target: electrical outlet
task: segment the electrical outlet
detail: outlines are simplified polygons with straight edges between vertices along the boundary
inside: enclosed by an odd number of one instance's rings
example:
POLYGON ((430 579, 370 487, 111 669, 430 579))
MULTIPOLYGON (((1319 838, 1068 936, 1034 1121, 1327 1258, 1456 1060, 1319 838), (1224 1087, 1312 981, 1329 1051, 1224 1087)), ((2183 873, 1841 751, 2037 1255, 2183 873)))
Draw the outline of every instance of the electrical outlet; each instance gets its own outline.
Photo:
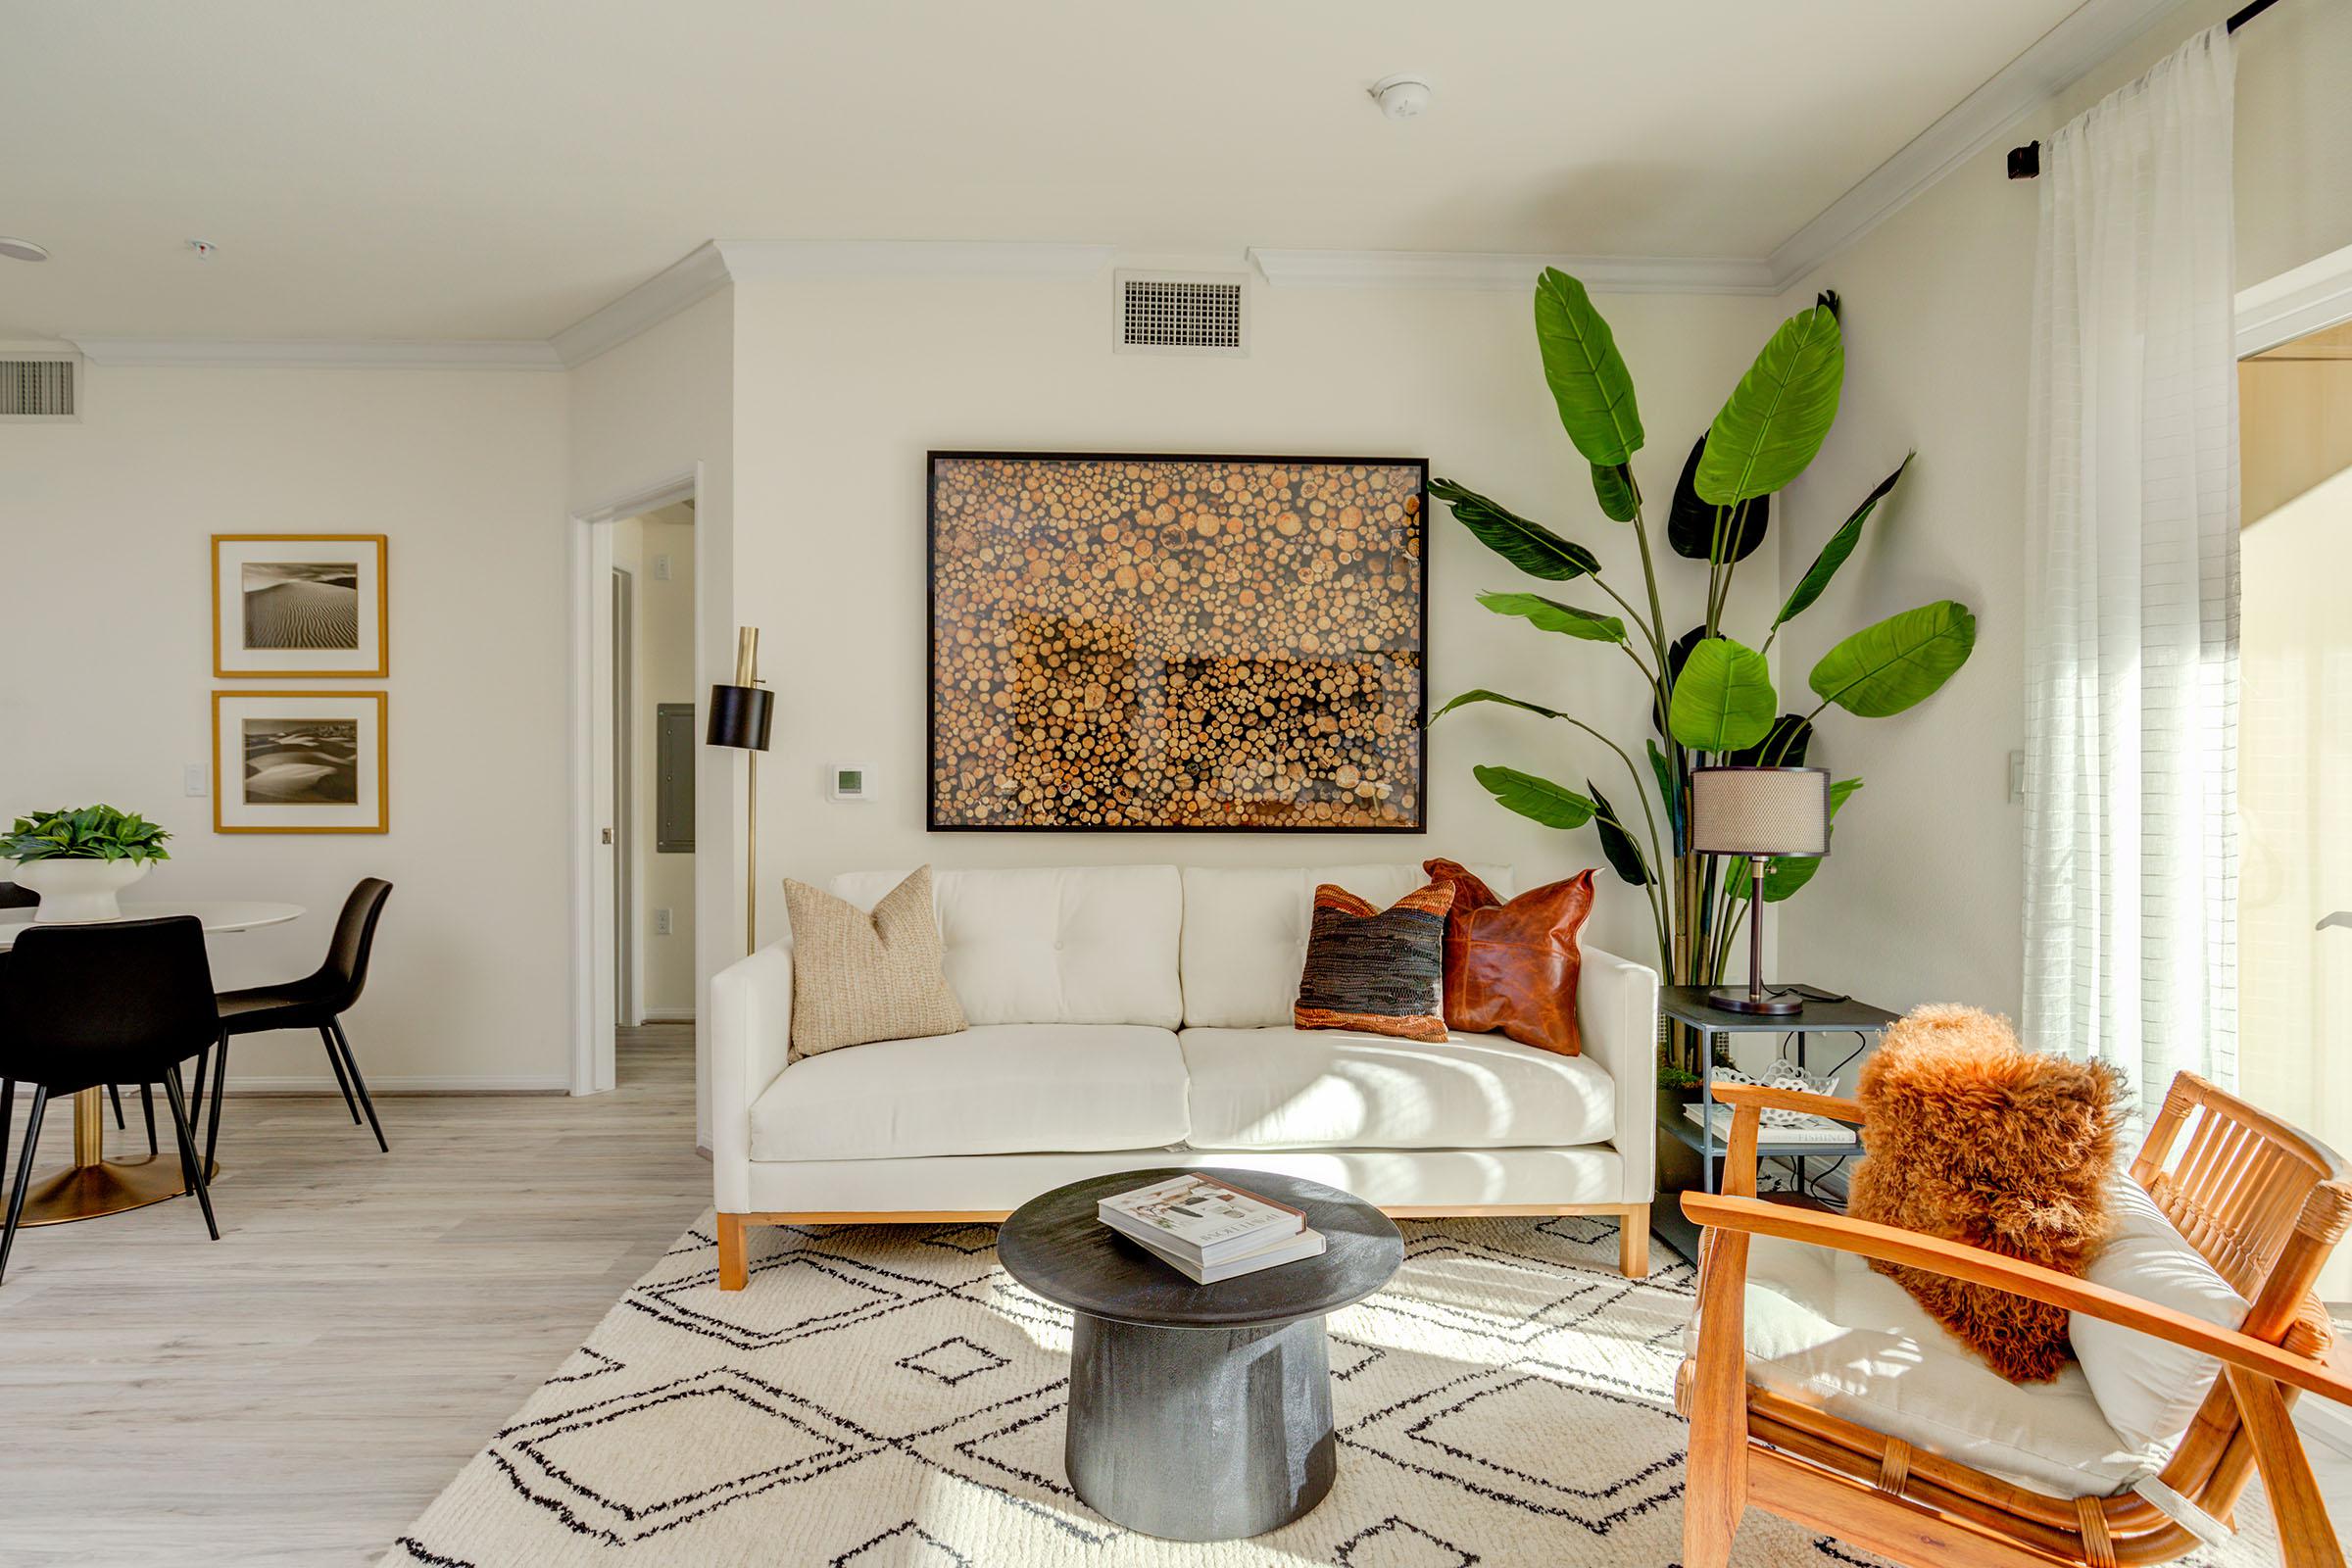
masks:
POLYGON ((209 770, 206 764, 190 762, 183 767, 183 794, 190 798, 203 798, 209 794, 209 770))
POLYGON ((672 935, 672 917, 670 908, 663 907, 655 909, 656 935, 666 936, 672 935))

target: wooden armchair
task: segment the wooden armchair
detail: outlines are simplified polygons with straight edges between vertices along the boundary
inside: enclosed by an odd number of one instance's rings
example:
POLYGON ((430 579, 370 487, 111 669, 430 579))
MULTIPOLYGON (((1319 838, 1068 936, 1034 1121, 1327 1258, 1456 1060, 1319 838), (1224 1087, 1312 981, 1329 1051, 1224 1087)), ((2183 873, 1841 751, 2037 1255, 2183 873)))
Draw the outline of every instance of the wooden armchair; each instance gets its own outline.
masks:
POLYGON ((1736 1106, 1721 1196, 1684 1194, 1685 1215, 1704 1228, 1695 1336, 1678 1380, 1677 1404, 1691 1422, 1685 1523, 1685 1568, 1726 1568, 1743 1508, 1751 1503, 1916 1568, 2103 1568, 2171 1561, 2199 1545, 2197 1538, 2134 1490, 2073 1497, 2020 1484, 1766 1388, 1751 1372, 1746 1316, 1751 1238, 1776 1238, 1935 1271, 2121 1324, 2220 1359, 2224 1371, 2155 1480, 2210 1515, 2227 1520, 2258 1471, 2277 1518, 2286 1568, 2345 1568, 2344 1545, 2330 1524, 2287 1410, 2299 1390, 2352 1404, 2352 1383, 2326 1365, 2330 1327, 2311 1294, 2320 1267, 2352 1223, 2352 1187, 2338 1158, 2292 1129, 2187 1073, 2175 1080, 2130 1174, 2251 1306, 2236 1331, 2012 1257, 1905 1230, 1758 1200, 1755 1152, 1762 1110, 1776 1105, 1864 1125, 1858 1102, 1765 1088, 1716 1086, 1715 1098, 1736 1106))

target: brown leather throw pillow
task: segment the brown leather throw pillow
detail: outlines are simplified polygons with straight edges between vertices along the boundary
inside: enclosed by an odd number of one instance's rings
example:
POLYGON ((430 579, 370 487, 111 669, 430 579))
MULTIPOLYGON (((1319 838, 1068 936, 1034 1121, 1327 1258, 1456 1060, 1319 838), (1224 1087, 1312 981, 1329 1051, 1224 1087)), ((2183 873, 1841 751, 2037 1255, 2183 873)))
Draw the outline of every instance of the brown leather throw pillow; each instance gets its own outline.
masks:
POLYGON ((1582 1052, 1575 1011, 1581 964, 1579 935, 1591 912, 1593 895, 1592 870, 1532 890, 1505 903, 1473 873, 1450 859, 1430 859, 1423 870, 1437 883, 1453 887, 1454 899, 1446 923, 1444 981, 1446 1021, 1464 1034, 1497 1032, 1520 1044, 1572 1055, 1582 1052))
MULTIPOLYGON (((2124 1116, 2121 1074, 2104 1062, 2080 1062, 2024 1049, 2006 1019, 1959 1004, 1917 1007, 1891 1027, 1859 1077, 1867 1154, 1853 1169, 1848 1201, 1852 1217, 1956 1241, 2080 1276, 2108 1232, 2106 1188, 2124 1116)), ((2013 1382, 2045 1382, 2057 1376, 2071 1356, 2068 1310, 1927 1271, 1874 1260, 1871 1266, 1903 1286, 1933 1317, 2013 1382)))

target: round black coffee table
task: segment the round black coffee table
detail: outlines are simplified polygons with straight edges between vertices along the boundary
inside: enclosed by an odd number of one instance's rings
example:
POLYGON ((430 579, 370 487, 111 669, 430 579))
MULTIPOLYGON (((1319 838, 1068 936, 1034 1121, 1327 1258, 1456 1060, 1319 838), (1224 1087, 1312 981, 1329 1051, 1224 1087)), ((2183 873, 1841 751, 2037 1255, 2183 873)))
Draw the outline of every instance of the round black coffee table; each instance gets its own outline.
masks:
POLYGON ((1402 1238, 1381 1211, 1349 1194, 1303 1179, 1229 1168, 1199 1171, 1302 1210, 1328 1243, 1323 1254, 1208 1285, 1196 1284, 1097 1219, 1097 1201, 1188 1171, 1169 1168, 1126 1171, 1062 1187, 1025 1203, 1003 1224, 999 1257, 1016 1281, 1075 1314, 1065 1464, 1078 1496, 1107 1519, 1152 1536, 1186 1541, 1235 1540, 1268 1532, 1309 1512, 1331 1488, 1336 1469, 1324 1317, 1381 1289, 1402 1263, 1402 1238))

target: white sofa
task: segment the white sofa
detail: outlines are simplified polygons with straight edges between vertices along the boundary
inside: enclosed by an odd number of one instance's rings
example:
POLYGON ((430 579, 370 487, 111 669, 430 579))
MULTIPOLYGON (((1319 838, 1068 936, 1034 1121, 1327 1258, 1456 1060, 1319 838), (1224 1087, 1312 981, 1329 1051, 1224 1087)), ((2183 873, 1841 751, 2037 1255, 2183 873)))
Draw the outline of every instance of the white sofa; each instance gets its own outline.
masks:
MULTIPOLYGON (((1218 869, 1162 865, 935 871, 935 900, 949 977, 971 1026, 957 1035, 874 1043, 791 1060, 792 956, 789 939, 737 961, 712 979, 712 1148, 722 1288, 743 1288, 746 1224, 994 1220, 1051 1188, 1117 1169, 1214 1165, 1284 1172, 1348 1190, 1397 1215, 1587 1214, 1618 1217, 1624 1272, 1645 1275, 1653 1148, 1657 977, 1650 969, 1586 946, 1578 1003, 1583 1054, 1567 1057, 1490 1035, 1455 1035, 1442 1047, 1348 1031, 1296 1031, 1290 1024, 1318 882, 1332 881, 1383 906, 1425 881, 1416 863, 1335 867, 1218 869)), ((906 871, 845 873, 833 891, 869 909, 906 871)), ((1505 898, 1515 889, 1507 867, 1473 867, 1505 898)))

